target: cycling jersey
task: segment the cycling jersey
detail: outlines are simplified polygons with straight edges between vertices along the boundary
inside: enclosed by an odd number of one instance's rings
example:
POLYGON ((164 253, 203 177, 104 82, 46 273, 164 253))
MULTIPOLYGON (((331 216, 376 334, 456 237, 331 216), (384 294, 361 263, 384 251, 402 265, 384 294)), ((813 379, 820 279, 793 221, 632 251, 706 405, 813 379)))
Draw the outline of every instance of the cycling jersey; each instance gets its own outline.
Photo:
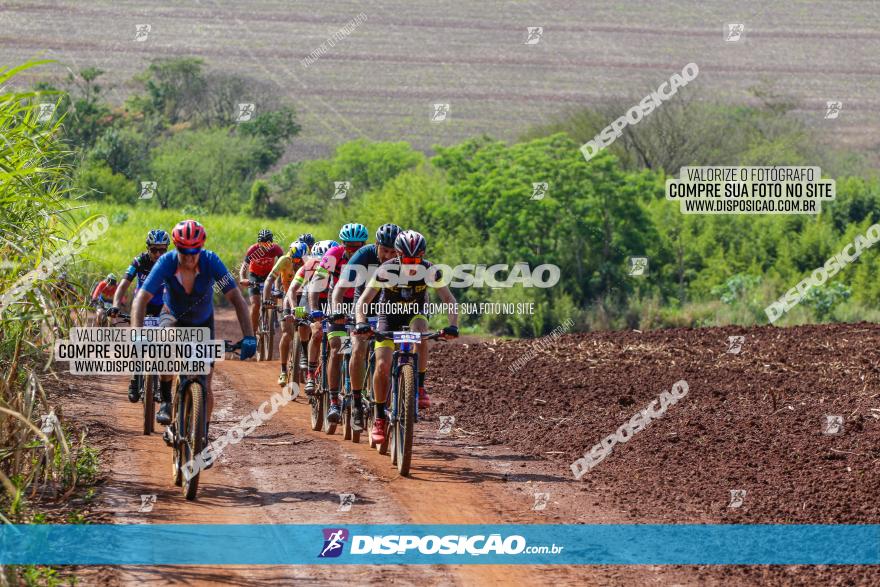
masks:
POLYGON ((419 279, 406 279, 406 273, 400 278, 401 263, 399 257, 382 263, 368 286, 379 288, 378 299, 374 302, 379 304, 379 310, 376 314, 382 323, 387 316, 389 323, 400 324, 407 322, 413 317, 420 315, 426 315, 426 306, 429 300, 427 279, 429 275, 439 281, 441 274, 428 260, 422 260, 421 264, 425 269, 425 275, 419 279), (399 304, 405 306, 404 311, 388 315, 382 310, 386 309, 388 304, 399 304))
POLYGON ((286 292, 293 280, 296 272, 293 258, 288 255, 284 255, 278 259, 271 271, 270 274, 277 279, 280 278, 282 285, 282 289, 286 292))
MULTIPOLYGON (((136 276, 136 291, 142 288, 144 282, 155 264, 148 252, 143 252, 134 259, 125 274, 125 278, 132 282, 136 276)), ((148 305, 161 305, 164 292, 164 284, 159 292, 148 301, 148 305)))
POLYGON ((192 324, 206 323, 213 315, 213 286, 215 282, 222 286, 221 290, 224 294, 236 287, 236 281, 229 273, 225 265, 213 251, 202 250, 199 259, 195 281, 191 293, 186 293, 178 275, 178 254, 176 250, 165 254, 157 261, 142 287, 146 291, 155 295, 165 285, 163 301, 177 320, 192 324))
POLYGON ((97 285, 93 291, 91 298, 93 302, 100 297, 105 301, 112 301, 114 295, 117 290, 118 284, 109 285, 105 280, 101 280, 97 285))
MULTIPOLYGON (((293 279, 293 283, 295 283, 305 290, 307 289, 306 284, 310 282, 312 277, 318 268, 321 260, 313 257, 308 259, 304 262, 303 266, 298 269, 293 279)), ((319 299, 325 300, 329 295, 326 289, 319 293, 319 299)))
POLYGON ((345 266, 341 273, 341 279, 349 283, 355 283, 354 292, 353 296, 355 300, 361 295, 380 264, 380 260, 377 251, 377 245, 376 244, 366 245, 357 250, 345 266), (366 271, 357 271, 355 267, 363 267, 366 271), (358 273, 361 274, 359 278, 358 273))
POLYGON ((247 250, 245 261, 248 263, 248 271, 258 277, 265 279, 271 271, 275 263, 276 258, 285 254, 279 245, 268 243, 256 243, 247 250))
MULTIPOLYGON (((345 255, 345 247, 341 245, 330 248, 321 260, 320 265, 316 272, 319 277, 325 277, 329 276, 332 278, 329 289, 332 289, 333 284, 337 281, 343 268, 349 260, 345 255)), ((343 296, 346 301, 352 301, 354 296, 354 288, 347 288, 343 296)))

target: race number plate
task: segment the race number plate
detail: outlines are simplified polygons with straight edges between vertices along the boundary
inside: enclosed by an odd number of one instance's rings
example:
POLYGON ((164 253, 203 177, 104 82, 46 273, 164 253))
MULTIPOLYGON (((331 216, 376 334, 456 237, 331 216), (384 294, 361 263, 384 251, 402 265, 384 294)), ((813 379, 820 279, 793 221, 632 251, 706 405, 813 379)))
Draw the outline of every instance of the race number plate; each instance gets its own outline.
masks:
POLYGON ((393 342, 397 344, 402 343, 419 343, 421 338, 421 333, 417 332, 403 331, 395 331, 393 335, 393 342))
POLYGON ((145 316, 143 322, 143 327, 159 327, 159 317, 155 316, 145 316))

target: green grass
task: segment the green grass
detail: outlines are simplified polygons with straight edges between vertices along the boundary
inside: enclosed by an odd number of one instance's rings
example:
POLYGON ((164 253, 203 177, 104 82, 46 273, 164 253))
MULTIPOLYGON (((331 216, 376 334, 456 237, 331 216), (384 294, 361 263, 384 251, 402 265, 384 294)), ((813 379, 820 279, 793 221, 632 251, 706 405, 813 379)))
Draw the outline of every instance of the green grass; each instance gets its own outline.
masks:
MULTIPOLYGON (((80 218, 102 214, 108 218, 110 228, 83 256, 85 272, 94 276, 113 271, 119 276, 125 271, 134 257, 145 250, 145 239, 148 231, 154 228, 160 228, 170 232, 174 225, 181 220, 192 217, 178 210, 162 210, 154 203, 141 203, 135 206, 126 206, 96 202, 86 202, 84 207, 76 212, 80 218)), ((300 233, 311 232, 317 240, 335 238, 338 228, 316 226, 280 218, 275 219, 253 218, 242 215, 216 214, 202 214, 194 217, 205 226, 208 234, 206 248, 217 253, 231 271, 237 273, 239 265, 248 247, 255 242, 260 229, 269 228, 275 235, 275 240, 285 249, 300 233)))

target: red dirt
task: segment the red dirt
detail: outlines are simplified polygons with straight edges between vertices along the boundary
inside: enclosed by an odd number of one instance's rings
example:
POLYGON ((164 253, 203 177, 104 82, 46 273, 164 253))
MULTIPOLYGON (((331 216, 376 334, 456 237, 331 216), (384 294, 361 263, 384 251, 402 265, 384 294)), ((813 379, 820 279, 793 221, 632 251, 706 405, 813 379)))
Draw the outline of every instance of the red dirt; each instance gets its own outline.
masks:
MULTIPOLYGON (((419 428, 412 478, 403 478, 373 449, 307 430, 308 410, 302 399, 290 404, 241 443, 228 449, 217 466, 204 473, 198 502, 186 502, 170 481, 171 456, 158 434, 146 438, 139 433, 140 406, 127 403, 121 378, 81 381, 65 407, 68 417, 112 427, 116 442, 103 456, 109 477, 101 497, 104 511, 119 523, 723 523, 875 523, 879 423, 869 408, 879 406, 876 344, 880 326, 862 324, 828 327, 683 330, 566 335, 513 376, 506 367, 532 344, 527 340, 436 345, 428 377, 436 406, 419 428), (568 464, 678 380, 687 379, 690 393, 657 420, 576 482, 568 464), (846 415, 844 435, 823 436, 820 419, 827 413, 846 415), (740 355, 725 354, 727 335, 747 335, 740 355), (440 414, 457 417, 454 434, 440 435, 437 428, 440 414), (728 509, 729 489, 747 489, 743 507, 728 509), (339 493, 355 493, 356 501, 350 512, 338 512, 339 493), (142 494, 157 494, 152 512, 138 513, 142 494), (535 492, 551 494, 546 510, 532 511, 535 492), (771 390, 778 397, 774 413, 771 390)), ((876 567, 517 567, 473 566, 418 568, 418 583, 434 585, 549 584, 652 584, 710 585, 868 584, 878 578, 876 567)), ((172 583, 257 585, 296 581, 320 584, 414 583, 412 567, 347 567, 344 578, 335 568, 318 566, 276 567, 98 567, 76 573, 88 584, 172 583)), ((220 364, 215 380, 217 399, 211 436, 215 437, 276 391, 277 364, 231 361, 220 364)), ((218 325, 220 336, 238 338, 227 311, 218 325)))

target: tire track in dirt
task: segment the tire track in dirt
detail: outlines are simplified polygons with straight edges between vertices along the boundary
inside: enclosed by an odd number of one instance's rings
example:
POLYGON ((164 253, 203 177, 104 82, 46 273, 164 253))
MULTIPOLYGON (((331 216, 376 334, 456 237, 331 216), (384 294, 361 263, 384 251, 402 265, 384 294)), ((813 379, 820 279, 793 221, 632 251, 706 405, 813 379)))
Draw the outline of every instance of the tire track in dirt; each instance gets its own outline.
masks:
MULTIPOLYGON (((103 493, 102 509, 117 523, 229 523, 249 524, 318 523, 330 526, 363 523, 514 523, 543 522, 541 512, 531 512, 528 496, 512 495, 503 488, 504 476, 491 470, 491 464, 474 457, 465 441, 443 439, 427 430, 431 423, 421 424, 411 478, 401 478, 388 459, 363 443, 356 445, 342 440, 341 434, 330 436, 308 430, 309 409, 303 398, 289 404, 239 444, 227 448, 217 465, 202 475, 197 502, 187 502, 171 479, 171 453, 158 432, 149 437, 140 434, 142 412, 140 404, 127 403, 124 380, 105 377, 91 386, 103 405, 97 416, 112 426, 118 440, 111 456, 110 476, 103 493), (340 493, 355 493, 356 501, 350 512, 338 512, 340 493), (156 495, 151 511, 140 512, 142 495, 156 495)), ((386 583, 415 584, 412 570, 417 568, 420 585, 483 585, 551 582, 558 585, 584 584, 584 576, 571 567, 473 566, 446 567, 365 566, 340 568, 327 566, 242 566, 106 567, 95 581, 101 584, 204 584, 267 585, 300 580, 319 585, 339 583, 344 578, 358 584, 386 583)), ((230 361, 219 364, 215 380, 216 405, 209 436, 216 438, 276 391, 277 362, 265 363, 230 361)), ((227 312, 218 322, 218 336, 238 339, 227 312)))

